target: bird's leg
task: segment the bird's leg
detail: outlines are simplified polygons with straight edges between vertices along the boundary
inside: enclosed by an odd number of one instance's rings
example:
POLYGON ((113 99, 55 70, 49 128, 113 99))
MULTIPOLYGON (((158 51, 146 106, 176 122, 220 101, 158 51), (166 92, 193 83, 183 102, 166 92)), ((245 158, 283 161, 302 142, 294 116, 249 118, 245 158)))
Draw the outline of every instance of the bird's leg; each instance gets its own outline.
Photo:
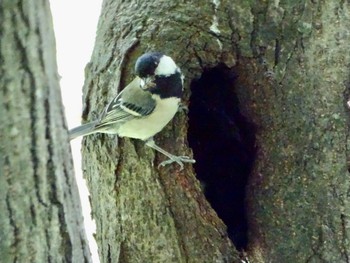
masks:
POLYGON ((187 156, 175 156, 156 145, 153 139, 154 138, 150 138, 145 141, 146 145, 163 154, 169 158, 169 160, 164 161, 158 165, 160 166, 164 166, 172 163, 175 162, 180 165, 181 170, 183 170, 183 166, 184 168, 183 162, 188 163, 195 163, 195 160, 190 158, 187 156))

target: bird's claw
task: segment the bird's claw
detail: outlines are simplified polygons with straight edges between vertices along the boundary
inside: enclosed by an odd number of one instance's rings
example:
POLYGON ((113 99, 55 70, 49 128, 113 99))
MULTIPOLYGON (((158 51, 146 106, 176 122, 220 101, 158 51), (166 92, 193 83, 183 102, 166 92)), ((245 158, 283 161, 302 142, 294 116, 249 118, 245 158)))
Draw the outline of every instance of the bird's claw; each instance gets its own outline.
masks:
POLYGON ((163 167, 167 165, 175 162, 180 165, 180 171, 184 169, 184 164, 182 163, 195 163, 196 161, 187 156, 173 156, 167 160, 160 163, 158 167, 163 167))
POLYGON ((180 102, 177 112, 182 112, 180 113, 184 112, 186 115, 189 111, 189 110, 188 106, 180 102))

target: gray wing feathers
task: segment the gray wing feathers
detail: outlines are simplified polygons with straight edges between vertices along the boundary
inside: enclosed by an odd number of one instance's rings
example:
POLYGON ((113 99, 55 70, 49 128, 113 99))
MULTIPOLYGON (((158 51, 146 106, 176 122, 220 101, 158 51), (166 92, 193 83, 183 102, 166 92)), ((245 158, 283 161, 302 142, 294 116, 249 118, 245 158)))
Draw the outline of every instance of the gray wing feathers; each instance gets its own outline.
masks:
POLYGON ((97 132, 115 131, 117 134, 118 125, 135 118, 139 118, 151 114, 156 106, 156 101, 152 97, 151 93, 142 89, 140 85, 142 80, 137 76, 132 82, 128 84, 122 92, 108 104, 103 113, 98 120, 94 121, 72 129, 69 133, 70 140, 80 136, 83 136, 97 132))
POLYGON ((80 136, 84 136, 95 132, 94 128, 98 122, 96 121, 95 121, 76 127, 69 131, 69 139, 71 140, 76 138, 80 136))
POLYGON ((123 106, 138 114, 139 115, 144 116, 150 114, 154 109, 156 105, 155 101, 152 97, 151 93, 140 88, 140 78, 136 77, 125 89, 121 95, 120 99, 123 106), (130 84, 131 88, 128 88, 130 84))
POLYGON ((103 115, 100 119, 98 126, 105 126, 109 123, 114 123, 123 122, 130 119, 144 116, 150 114, 154 110, 156 102, 152 97, 150 93, 145 91, 140 88, 140 78, 136 77, 132 82, 128 84, 122 92, 114 99, 111 102, 107 107, 103 115))

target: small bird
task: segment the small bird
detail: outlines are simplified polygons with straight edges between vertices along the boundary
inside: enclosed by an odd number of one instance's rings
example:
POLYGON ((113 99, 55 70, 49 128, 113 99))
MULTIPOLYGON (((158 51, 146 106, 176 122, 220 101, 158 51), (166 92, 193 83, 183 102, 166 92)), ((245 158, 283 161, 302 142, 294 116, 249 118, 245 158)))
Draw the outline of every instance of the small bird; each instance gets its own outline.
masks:
POLYGON ((185 156, 176 156, 166 151, 155 144, 153 136, 162 130, 172 119, 178 110, 183 92, 183 82, 184 78, 179 67, 175 63, 172 58, 159 52, 151 52, 144 54, 138 58, 135 64, 136 77, 107 105, 98 119, 75 128, 69 131, 69 136, 71 140, 79 136, 83 136, 95 133, 99 133, 116 134, 120 137, 126 137, 138 139, 145 141, 145 144, 168 157, 170 159, 161 163, 160 167, 175 162, 179 164, 182 171, 184 166, 183 163, 195 163, 195 160, 185 156))

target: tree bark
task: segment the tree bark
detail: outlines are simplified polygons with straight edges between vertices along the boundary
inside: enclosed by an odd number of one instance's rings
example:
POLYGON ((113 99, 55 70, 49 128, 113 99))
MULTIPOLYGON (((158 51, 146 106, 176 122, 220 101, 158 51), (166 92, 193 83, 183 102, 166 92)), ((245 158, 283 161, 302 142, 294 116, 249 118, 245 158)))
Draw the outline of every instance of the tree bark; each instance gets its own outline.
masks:
POLYGON ((254 173, 250 179, 249 192, 250 248, 257 262, 349 262, 349 165, 349 112, 345 105, 349 97, 350 30, 349 4, 341 1, 299 1, 286 3, 261 3, 245 14, 246 18, 253 22, 251 40, 252 53, 260 64, 245 60, 240 66, 241 95, 242 107, 258 126, 257 141, 259 148, 254 173))
MULTIPOLYGON (((238 260, 238 255, 227 235, 224 225, 204 198, 199 182, 195 178, 192 167, 187 165, 185 171, 179 171, 179 166, 173 165, 163 168, 156 168, 165 157, 156 154, 141 142, 100 134, 87 137, 83 143, 83 165, 91 193, 93 214, 97 224, 97 238, 101 262, 233 262, 238 260)), ((186 102, 188 102, 190 81, 202 71, 199 59, 203 59, 208 66, 216 65, 220 61, 226 61, 230 66, 234 64, 232 55, 228 48, 229 36, 225 34, 222 50, 218 50, 221 44, 210 29, 216 7, 213 3, 204 2, 200 9, 193 3, 178 3, 174 1, 104 1, 97 34, 96 43, 91 62, 87 67, 84 95, 84 119, 91 120, 132 78, 134 64, 138 56, 147 51, 160 51, 173 57, 185 75, 186 102)), ((186 155, 191 154, 186 145, 187 115, 181 112, 156 138, 160 146, 178 155, 186 155)))
POLYGON ((0 2, 0 151, 0 246, 1 262, 91 262, 89 250, 85 235, 79 197, 72 167, 72 163, 58 81, 53 30, 48 1, 35 1, 5 0, 0 2))
MULTIPOLYGON (((133 67, 138 56, 147 51, 154 50, 161 51, 173 57, 185 75, 185 103, 189 103, 191 86, 210 69, 216 68, 229 83, 228 88, 237 98, 240 113, 253 123, 257 151, 252 172, 248 179, 246 199, 249 237, 246 254, 250 262, 348 262, 349 239, 348 170, 348 138, 349 122, 345 102, 349 95, 349 5, 343 1, 299 1, 295 2, 265 1, 184 1, 133 1, 129 2, 104 0, 92 61, 86 69, 87 76, 84 91, 84 118, 89 120, 106 105, 108 101, 130 81, 133 67)), ((156 167, 164 158, 137 142, 105 135, 94 135, 84 139, 83 162, 91 193, 93 213, 97 223, 97 241, 102 262, 239 262, 238 253, 228 238, 226 228, 206 200, 190 165, 183 172, 175 165, 160 169, 156 167)), ((161 146, 177 154, 189 153, 186 140, 187 130, 187 114, 181 113, 156 137, 161 146)), ((212 87, 214 91, 223 84, 218 84, 212 87)))

